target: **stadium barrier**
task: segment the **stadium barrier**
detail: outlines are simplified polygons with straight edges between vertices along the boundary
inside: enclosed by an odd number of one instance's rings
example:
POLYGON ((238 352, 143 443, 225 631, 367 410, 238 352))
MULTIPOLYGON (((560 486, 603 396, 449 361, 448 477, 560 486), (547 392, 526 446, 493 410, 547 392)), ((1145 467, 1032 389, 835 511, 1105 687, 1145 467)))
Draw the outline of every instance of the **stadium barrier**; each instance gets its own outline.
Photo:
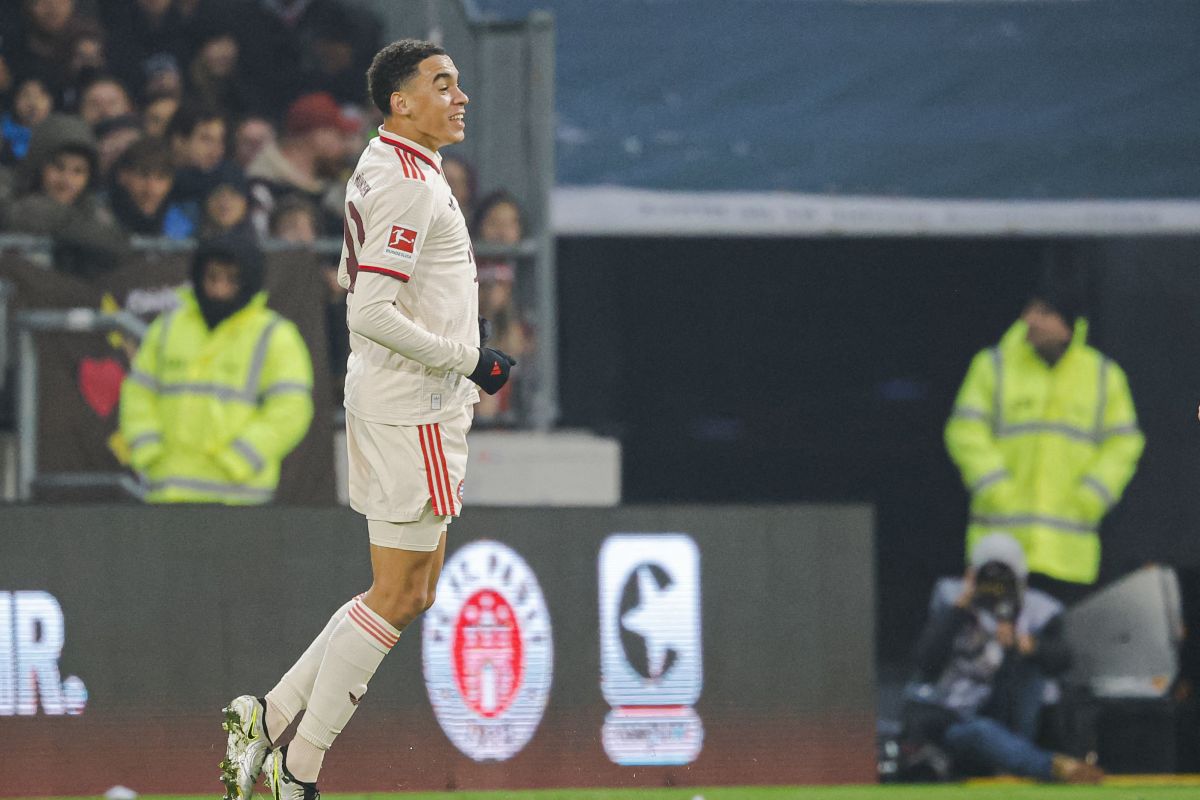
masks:
MULTIPOLYGON (((450 529, 448 554, 434 608, 408 630, 372 682, 369 695, 328 758, 322 787, 334 791, 863 782, 874 781, 874 614, 873 511, 867 506, 649 506, 606 509, 469 509, 450 529)), ((118 783, 144 793, 215 792, 224 743, 220 709, 235 694, 266 692, 339 606, 370 583, 362 518, 339 508, 309 509, 42 505, 7 508, 0 551, 0 795, 95 795, 118 783)))

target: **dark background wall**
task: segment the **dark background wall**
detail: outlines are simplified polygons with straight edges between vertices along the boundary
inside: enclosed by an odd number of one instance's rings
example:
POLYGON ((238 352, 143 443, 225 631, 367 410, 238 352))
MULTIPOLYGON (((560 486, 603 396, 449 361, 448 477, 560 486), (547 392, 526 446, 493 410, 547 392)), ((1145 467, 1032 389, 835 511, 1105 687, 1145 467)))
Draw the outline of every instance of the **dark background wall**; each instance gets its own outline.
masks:
MULTIPOLYGON (((328 760, 321 783, 333 791, 870 782, 875 775, 872 520, 864 506, 687 507, 659 505, 609 509, 474 509, 451 527, 446 571, 434 610, 406 632, 371 682, 369 694, 328 760), (615 533, 686 534, 698 550, 698 611, 704 670, 694 709, 704 727, 703 747, 692 763, 666 767, 617 766, 606 756, 600 733, 611 708, 602 689, 599 570, 601 545, 615 533), (553 671, 545 711, 531 739, 506 761, 474 762, 455 747, 435 720, 423 675, 424 626, 441 615, 457 615, 450 584, 496 589, 524 614, 528 583, 477 563, 467 570, 453 560, 460 548, 482 538, 501 543, 524 559, 544 597, 553 649, 553 671)), ((219 710, 232 696, 269 690, 340 605, 370 584, 365 523, 349 509, 92 506, 41 505, 7 507, 0 523, 0 593, 47 591, 61 604, 65 633, 59 672, 83 680, 90 697, 81 716, 0 716, 0 796, 98 795, 116 783, 147 793, 214 791, 224 744, 219 710)), ((691 647, 669 631, 680 606, 662 606, 652 624, 675 651, 691 647)), ((0 680, 14 661, 10 620, 0 616, 0 680)), ((466 736, 484 727, 478 716, 459 721, 466 736)), ((660 550, 652 540, 637 558, 651 564, 660 550)), ((615 702, 646 711, 646 697, 615 702)), ((672 681, 670 655, 659 678, 672 681)), ((476 735, 506 736, 501 725, 476 735)))
POLYGON ((972 354, 996 341, 1020 312, 1050 249, 1092 267, 1093 342, 1126 368, 1149 445, 1125 499, 1105 523, 1103 576, 1110 579, 1150 559, 1180 564, 1200 563, 1200 505, 1193 488, 1200 479, 1200 427, 1195 418, 1200 392, 1200 242, 1195 239, 1098 239, 1069 242, 1026 239, 667 239, 571 238, 558 242, 563 423, 593 427, 620 437, 624 447, 624 492, 627 502, 685 501, 706 503, 862 500, 877 508, 878 646, 884 660, 903 661, 919 628, 933 580, 962 570, 966 494, 942 444, 942 427, 972 354))

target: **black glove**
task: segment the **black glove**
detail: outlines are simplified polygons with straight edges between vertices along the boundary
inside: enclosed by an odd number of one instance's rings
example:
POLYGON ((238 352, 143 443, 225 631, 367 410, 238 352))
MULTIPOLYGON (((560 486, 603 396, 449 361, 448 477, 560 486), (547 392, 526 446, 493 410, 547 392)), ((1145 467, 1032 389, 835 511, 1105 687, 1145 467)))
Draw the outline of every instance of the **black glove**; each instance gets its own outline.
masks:
POLYGON ((492 336, 492 326, 490 322, 487 318, 478 315, 480 346, 485 345, 492 336))
POLYGON ((503 387, 508 380, 511 367, 516 365, 516 360, 507 354, 497 349, 485 347, 481 347, 478 365, 468 377, 480 387, 487 394, 494 395, 503 387))

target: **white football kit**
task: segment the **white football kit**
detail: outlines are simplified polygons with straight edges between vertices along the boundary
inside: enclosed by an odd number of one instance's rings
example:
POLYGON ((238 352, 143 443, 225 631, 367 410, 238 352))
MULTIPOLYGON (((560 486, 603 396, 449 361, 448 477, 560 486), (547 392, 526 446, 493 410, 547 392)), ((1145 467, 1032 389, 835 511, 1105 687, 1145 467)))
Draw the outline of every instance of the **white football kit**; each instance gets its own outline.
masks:
MULTIPOLYGON (((467 377, 479 361, 478 290, 476 267, 466 222, 441 170, 440 155, 380 127, 380 136, 369 143, 348 182, 339 283, 350 291, 347 298, 351 349, 345 386, 351 505, 370 520, 413 522, 428 514, 450 518, 460 512, 466 461, 466 434, 479 391, 467 377)), ((427 542, 392 544, 410 549, 432 549, 427 542)))

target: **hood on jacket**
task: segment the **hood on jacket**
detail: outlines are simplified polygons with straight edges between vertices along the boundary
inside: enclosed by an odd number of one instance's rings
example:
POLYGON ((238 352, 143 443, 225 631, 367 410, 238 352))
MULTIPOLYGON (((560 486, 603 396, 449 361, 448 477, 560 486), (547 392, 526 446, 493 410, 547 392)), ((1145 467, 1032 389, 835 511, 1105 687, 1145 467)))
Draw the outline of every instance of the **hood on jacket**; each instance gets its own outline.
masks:
POLYGON ((89 182, 86 191, 95 187, 98 175, 97 142, 89 126, 78 117, 62 114, 51 114, 32 131, 27 155, 19 164, 15 183, 18 194, 25 194, 36 190, 39 185, 43 168, 54 156, 65 150, 80 153, 88 159, 90 168, 89 182))
POLYGON ((262 289, 264 282, 265 260, 261 251, 249 236, 236 234, 225 234, 201 242, 194 254, 191 267, 191 275, 195 298, 210 330, 246 306, 262 289), (214 260, 235 264, 238 269, 238 294, 230 300, 219 300, 206 296, 203 285, 204 272, 208 263, 214 260))

